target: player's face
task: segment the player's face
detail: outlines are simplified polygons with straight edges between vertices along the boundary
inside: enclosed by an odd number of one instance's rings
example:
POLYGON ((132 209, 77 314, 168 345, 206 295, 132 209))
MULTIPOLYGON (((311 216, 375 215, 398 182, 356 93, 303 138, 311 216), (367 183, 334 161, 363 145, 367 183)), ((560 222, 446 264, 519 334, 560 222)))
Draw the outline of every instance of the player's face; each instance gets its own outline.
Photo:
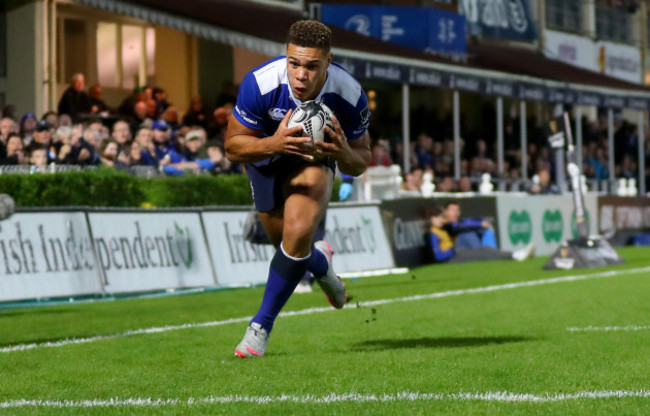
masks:
POLYGON ((287 68, 289 81, 294 97, 302 101, 312 100, 317 97, 325 82, 327 77, 327 69, 331 61, 331 54, 327 53, 323 50, 318 48, 298 46, 290 43, 287 47, 287 68))

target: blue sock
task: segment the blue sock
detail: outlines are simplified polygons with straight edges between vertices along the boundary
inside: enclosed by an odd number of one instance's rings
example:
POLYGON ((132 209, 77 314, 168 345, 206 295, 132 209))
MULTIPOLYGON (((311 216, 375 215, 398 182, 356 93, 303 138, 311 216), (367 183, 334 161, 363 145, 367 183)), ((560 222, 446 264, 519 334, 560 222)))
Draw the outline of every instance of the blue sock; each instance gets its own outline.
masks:
POLYGON ((311 255, 304 258, 296 258, 288 256, 280 245, 271 262, 268 278, 261 306, 259 310, 251 322, 259 323, 269 334, 272 330, 274 321, 288 300, 307 269, 311 255))
POLYGON ((308 271, 312 272, 315 277, 323 276, 327 273, 328 263, 325 255, 320 251, 312 247, 312 250, 308 265, 308 271))

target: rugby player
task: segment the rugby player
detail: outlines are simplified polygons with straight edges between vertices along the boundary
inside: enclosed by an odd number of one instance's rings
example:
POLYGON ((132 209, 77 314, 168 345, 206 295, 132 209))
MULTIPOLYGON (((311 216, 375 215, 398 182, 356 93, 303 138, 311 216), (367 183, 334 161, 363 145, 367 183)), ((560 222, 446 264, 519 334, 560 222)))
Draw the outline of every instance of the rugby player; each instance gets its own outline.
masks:
POLYGON ((331 45, 331 29, 314 19, 295 22, 289 29, 285 56, 278 57, 250 71, 242 81, 234 110, 230 118, 225 140, 226 155, 232 162, 245 164, 250 181, 255 206, 268 237, 277 249, 271 263, 261 306, 247 327, 244 338, 235 348, 235 355, 244 358, 264 355, 274 321, 306 271, 312 272, 331 304, 337 308, 343 308, 347 298, 345 287, 332 268, 332 247, 324 241, 311 242, 313 235, 326 210, 330 197, 335 166, 344 174, 356 176, 364 172, 371 158, 370 141, 367 130, 370 119, 367 97, 358 82, 340 66, 332 62, 331 45), (322 102, 332 109, 334 129, 324 128, 329 139, 309 147, 310 138, 305 136, 300 126, 286 127, 293 110, 308 99, 322 102))

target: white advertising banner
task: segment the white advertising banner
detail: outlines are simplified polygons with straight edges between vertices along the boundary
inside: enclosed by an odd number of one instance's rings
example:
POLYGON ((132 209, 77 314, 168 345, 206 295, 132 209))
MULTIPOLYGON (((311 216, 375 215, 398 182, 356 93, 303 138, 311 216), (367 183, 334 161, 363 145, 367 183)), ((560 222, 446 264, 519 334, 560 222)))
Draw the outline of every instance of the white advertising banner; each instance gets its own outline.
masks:
POLYGON ((600 41, 595 44, 598 66, 599 71, 609 76, 624 80, 638 84, 642 82, 642 76, 641 53, 638 47, 636 47, 609 42, 600 41))
POLYGON ((202 215, 206 233, 217 276, 217 283, 221 285, 239 285, 265 283, 267 279, 270 262, 275 252, 275 248, 269 244, 265 245, 251 244, 243 238, 243 227, 249 211, 211 212, 204 211, 202 215))
POLYGON ((103 293, 93 254, 91 241, 84 212, 55 212, 38 213, 18 213, 0 223, 0 301, 33 299, 103 293))
MULTIPOLYGON (((530 243, 534 243, 537 255, 550 255, 556 250, 562 241, 577 238, 573 199, 571 194, 559 195, 512 195, 504 194, 497 196, 497 210, 499 229, 500 249, 508 251, 513 251, 524 247, 530 243)), ((590 234, 597 234, 598 230, 597 195, 588 193, 585 197, 586 216, 590 226, 590 234)))
MULTIPOLYGON (((393 268, 394 264, 390 247, 386 238, 377 206, 355 206, 351 207, 330 207, 327 212, 325 240, 334 247, 334 268, 339 273, 362 271, 387 268, 393 268)), ((202 214, 209 245, 216 270, 218 285, 237 285, 265 283, 267 278, 269 264, 276 250, 270 245, 251 244, 244 239, 242 230, 248 211, 231 212, 203 212, 202 214)))
POLYGON ((327 212, 326 231, 325 240, 332 245, 335 253, 334 258, 334 266, 336 271, 340 273, 392 268, 395 267, 391 249, 385 233, 378 206, 342 206, 338 207, 330 207, 327 212))
POLYGON ((550 59, 558 60, 568 64, 634 83, 641 83, 642 79, 641 53, 638 47, 603 41, 595 42, 589 38, 546 29, 544 53, 550 59))
POLYGON ((589 38, 551 30, 545 30, 544 35, 545 38, 544 51, 545 56, 550 59, 561 61, 568 64, 592 71, 598 71, 597 58, 595 51, 594 42, 589 38))
POLYGON ((161 289, 206 286, 215 284, 209 257, 198 213, 162 212, 118 212, 108 213, 90 212, 89 218, 97 253, 97 258, 105 279, 105 292, 110 293, 135 292, 161 289))

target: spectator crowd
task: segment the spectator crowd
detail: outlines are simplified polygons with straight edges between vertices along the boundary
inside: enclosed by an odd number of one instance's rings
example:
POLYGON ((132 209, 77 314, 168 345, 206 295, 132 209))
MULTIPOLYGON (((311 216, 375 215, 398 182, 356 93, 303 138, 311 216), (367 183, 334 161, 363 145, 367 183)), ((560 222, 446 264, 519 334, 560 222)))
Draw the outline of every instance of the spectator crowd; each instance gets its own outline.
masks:
MULTIPOLYGON (((475 133, 460 140, 460 180, 454 180, 454 143, 452 139, 443 135, 449 134, 450 126, 435 129, 444 136, 430 131, 420 132, 409 145, 409 157, 410 171, 403 175, 402 190, 419 192, 427 174, 433 176, 437 192, 466 192, 479 191, 482 176, 488 172, 492 181, 505 181, 508 189, 512 189, 512 184, 520 183, 522 187, 518 189, 535 193, 556 193, 560 191, 555 184, 556 160, 554 151, 547 142, 547 134, 539 121, 531 119, 528 123, 528 141, 526 157, 527 175, 522 175, 522 157, 517 120, 506 121, 504 128, 504 169, 501 175, 498 170, 496 139, 488 134, 484 137, 475 133)), ((609 149, 606 112, 592 122, 585 118, 581 119, 583 135, 582 158, 582 172, 588 180, 606 181, 611 178, 608 165, 609 149)), ((616 116, 614 127, 615 178, 638 178, 638 142, 640 138, 636 125, 616 116)), ((398 137, 390 139, 381 137, 373 142, 371 166, 389 166, 394 163, 404 167, 402 138, 398 137)), ((643 133, 644 147, 646 188, 650 190, 650 128, 643 133)))
MULTIPOLYGON (((218 174, 241 172, 241 166, 231 164, 224 156, 224 133, 236 99, 236 87, 230 83, 225 83, 213 108, 208 108, 200 97, 193 97, 183 113, 168 98, 165 89, 157 86, 137 88, 115 108, 103 102, 101 85, 92 85, 87 91, 83 74, 75 74, 60 100, 57 112, 49 111, 39 118, 33 112, 17 117, 12 106, 4 107, 0 121, 0 165, 31 166, 30 171, 46 171, 54 165, 101 166, 135 172, 154 172, 167 175, 183 175, 189 172, 218 174)), ((425 177, 433 177, 437 192, 463 192, 478 191, 482 176, 487 173, 493 181, 504 180, 508 183, 523 182, 521 153, 517 119, 506 120, 504 128, 504 172, 499 174, 493 133, 469 133, 460 143, 460 180, 454 180, 454 144, 451 138, 451 120, 448 116, 434 126, 414 126, 419 132, 410 144, 408 156, 411 169, 403 174, 402 189, 419 193, 425 177)), ((535 193, 556 193, 555 178, 555 157, 540 122, 532 119, 528 121, 527 173, 524 178, 534 178, 534 182, 526 181, 526 190, 535 193)), ((596 121, 581 119, 583 134, 582 171, 588 179, 605 180, 610 178, 608 159, 607 119, 604 112, 596 121)), ((638 178, 637 157, 639 136, 636 126, 617 116, 615 123, 615 177, 638 178)), ((381 133, 381 120, 374 120, 372 131, 372 166, 405 165, 402 139, 398 137, 386 138, 381 133)), ((643 133, 646 167, 650 167, 650 129, 643 133)), ((646 168, 646 182, 650 182, 650 175, 646 168)), ((484 128, 486 132, 495 131, 491 126, 484 128)))
POLYGON ((221 94, 219 106, 214 109, 207 108, 200 97, 194 97, 182 118, 162 87, 137 88, 116 108, 112 108, 103 101, 101 86, 93 85, 86 92, 84 75, 76 73, 60 100, 57 112, 47 112, 39 118, 31 112, 17 119, 13 106, 4 107, 0 121, 0 165, 30 166, 30 172, 46 172, 56 165, 99 166, 124 170, 135 173, 142 172, 160 173, 170 176, 182 176, 189 172, 217 174, 240 172, 240 166, 232 164, 225 158, 224 135, 229 115, 234 105, 235 97, 227 94, 221 94))

